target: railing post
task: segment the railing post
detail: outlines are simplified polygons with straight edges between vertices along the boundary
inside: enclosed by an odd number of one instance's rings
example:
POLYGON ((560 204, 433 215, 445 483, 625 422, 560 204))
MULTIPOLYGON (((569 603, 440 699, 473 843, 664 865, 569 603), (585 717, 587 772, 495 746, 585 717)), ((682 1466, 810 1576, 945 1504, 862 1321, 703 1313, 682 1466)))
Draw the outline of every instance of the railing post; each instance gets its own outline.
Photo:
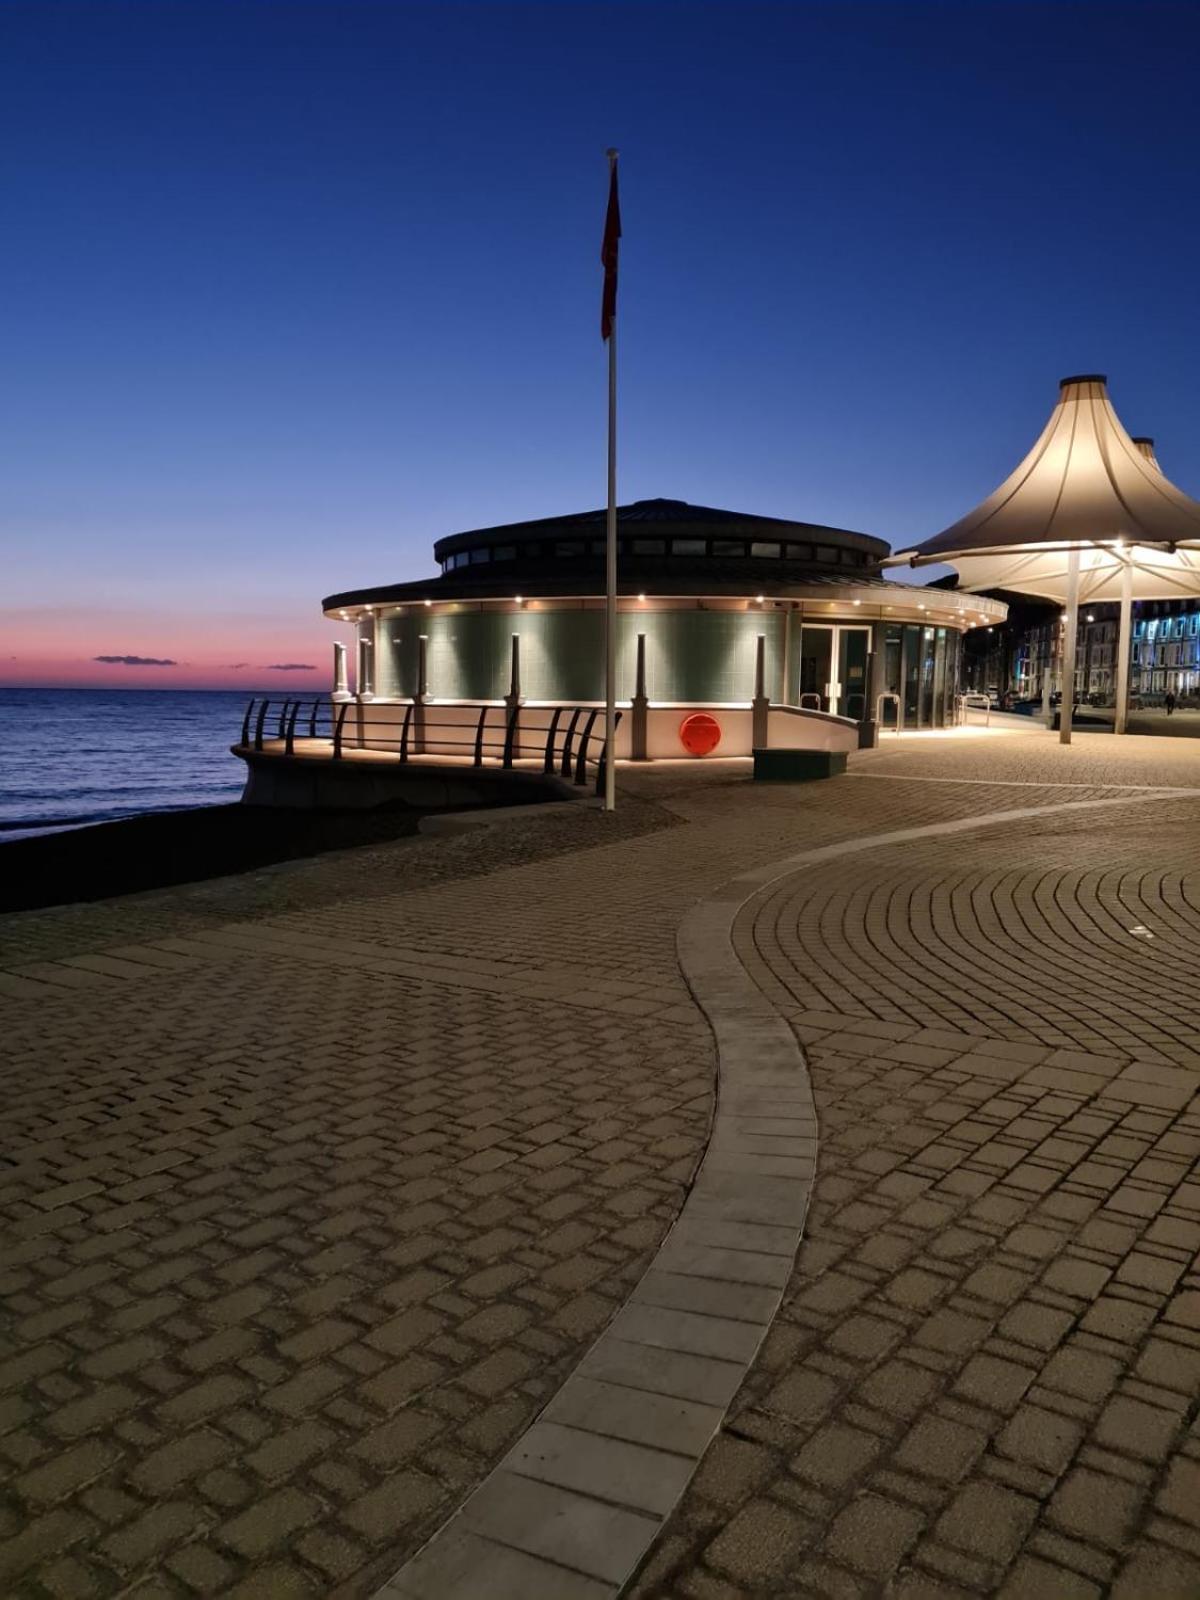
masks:
POLYGON ((755 688, 752 704, 752 749, 764 749, 768 747, 769 737, 769 700, 765 692, 765 635, 760 633, 756 639, 755 688))
POLYGON ((631 758, 635 760, 647 760, 648 702, 646 690, 645 651, 646 635, 640 632, 636 637, 636 668, 635 691, 631 704, 632 723, 631 728, 631 758))
POLYGON ((513 767, 514 761, 514 749, 517 731, 517 724, 519 708, 515 703, 509 707, 506 725, 502 764, 504 768, 509 769, 513 767))
POLYGON ((481 767, 483 762, 483 741, 484 729, 489 706, 485 703, 482 707, 476 731, 474 757, 474 763, 475 767, 481 767))
POLYGON ((285 746, 285 755, 290 756, 294 755, 295 733, 295 726, 301 703, 297 699, 293 704, 287 724, 285 746))
POLYGON ((351 702, 348 700, 341 703, 339 707, 334 730, 332 759, 337 760, 342 759, 342 750, 344 723, 351 702))
POLYGON ((554 755, 554 743, 563 707, 556 707, 553 712, 549 726, 544 757, 544 775, 549 775, 553 773, 555 764, 554 755))
POLYGON ((250 732, 250 723, 255 704, 255 698, 251 697, 244 716, 240 743, 244 747, 249 744, 250 732))
POLYGON ((309 738, 315 740, 317 733, 317 726, 320 706, 321 702, 319 698, 315 698, 313 702, 309 723, 309 738))
POLYGON ((586 766, 587 752, 592 732, 598 713, 598 709, 591 709, 580 742, 578 759, 576 765, 574 782, 578 787, 586 783, 586 766))
POLYGON ((269 699, 264 699, 260 706, 256 722, 254 740, 254 747, 256 751, 261 751, 263 747, 263 734, 265 718, 270 704, 269 699))
POLYGON ((408 749, 410 729, 414 709, 412 701, 406 708, 403 721, 400 745, 400 764, 406 764, 408 760, 408 749))
POLYGON ((285 699, 283 703, 279 718, 276 737, 280 739, 284 738, 286 719, 291 704, 290 700, 285 699))
POLYGON ((560 775, 565 779, 569 779, 572 774, 572 747, 576 726, 582 713, 582 708, 577 707, 573 710, 564 741, 561 763, 560 775))

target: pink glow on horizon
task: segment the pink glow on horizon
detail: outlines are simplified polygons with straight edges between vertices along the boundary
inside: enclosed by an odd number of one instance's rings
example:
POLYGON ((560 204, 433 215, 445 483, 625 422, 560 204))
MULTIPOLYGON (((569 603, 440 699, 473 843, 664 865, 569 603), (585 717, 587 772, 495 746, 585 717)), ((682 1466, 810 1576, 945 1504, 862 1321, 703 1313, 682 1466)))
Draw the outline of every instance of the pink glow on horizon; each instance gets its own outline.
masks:
POLYGON ((152 617, 141 611, 47 608, 35 610, 0 610, 0 687, 68 687, 118 689, 274 689, 300 695, 329 692, 332 684, 332 644, 338 638, 353 648, 353 629, 344 624, 336 626, 317 616, 297 625, 294 619, 257 613, 211 617, 156 609, 152 617), (174 666, 131 665, 96 661, 102 654, 174 661, 174 666), (314 670, 279 670, 286 664, 306 664, 314 670))

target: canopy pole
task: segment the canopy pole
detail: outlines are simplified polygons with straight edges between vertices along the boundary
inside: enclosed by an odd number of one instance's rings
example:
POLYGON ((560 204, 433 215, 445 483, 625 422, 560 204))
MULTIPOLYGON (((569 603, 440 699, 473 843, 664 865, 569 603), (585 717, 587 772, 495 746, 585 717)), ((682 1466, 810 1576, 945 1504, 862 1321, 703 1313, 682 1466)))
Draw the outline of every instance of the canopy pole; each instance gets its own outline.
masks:
POLYGON ((1117 648, 1117 672, 1114 729, 1115 734, 1127 734, 1127 729, 1132 635, 1132 596, 1133 562, 1131 552, 1123 565, 1117 648))
POLYGON ((1075 700, 1075 671, 1078 618, 1080 551, 1077 546, 1070 550, 1068 569, 1068 585, 1062 669, 1062 687, 1060 705, 1060 744, 1070 744, 1075 700))

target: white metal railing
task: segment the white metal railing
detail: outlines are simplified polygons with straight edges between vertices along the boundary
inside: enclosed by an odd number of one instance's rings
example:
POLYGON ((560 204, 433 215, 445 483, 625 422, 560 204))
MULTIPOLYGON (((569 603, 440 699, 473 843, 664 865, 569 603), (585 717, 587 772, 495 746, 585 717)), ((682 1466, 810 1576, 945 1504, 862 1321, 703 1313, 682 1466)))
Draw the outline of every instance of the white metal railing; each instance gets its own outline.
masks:
POLYGON ((882 732, 883 727, 882 708, 885 702, 892 702, 895 706, 895 725, 894 732, 898 735, 902 732, 903 712, 901 698, 898 693, 891 691, 883 691, 877 696, 875 710, 875 721, 882 732))
POLYGON ((985 727, 990 726, 991 699, 987 694, 971 691, 960 694, 957 698, 957 713, 956 722, 960 725, 966 725, 968 713, 973 710, 982 710, 985 714, 985 727))

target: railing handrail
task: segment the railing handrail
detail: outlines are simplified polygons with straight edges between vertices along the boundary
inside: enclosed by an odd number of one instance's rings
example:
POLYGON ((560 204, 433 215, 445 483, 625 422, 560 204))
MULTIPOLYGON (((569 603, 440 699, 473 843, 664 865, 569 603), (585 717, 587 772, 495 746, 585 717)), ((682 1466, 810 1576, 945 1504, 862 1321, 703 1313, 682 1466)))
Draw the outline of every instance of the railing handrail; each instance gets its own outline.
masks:
MULTIPOLYGON (((311 701, 251 697, 242 718, 241 748, 277 755, 279 745, 285 758, 297 756, 297 728, 302 715, 307 715, 309 743, 329 747, 330 760, 344 760, 348 739, 353 750, 386 754, 394 742, 400 764, 405 765, 419 752, 429 757, 462 751, 479 768, 492 759, 505 769, 536 758, 527 753, 530 742, 543 747, 541 759, 544 774, 558 772, 581 788, 588 782, 588 770, 594 768, 602 785, 608 755, 607 742, 596 728, 603 707, 594 703, 545 703, 530 707, 501 701, 454 702, 455 711, 478 712, 478 716, 439 717, 429 714, 438 708, 416 700, 393 702, 398 713, 403 705, 403 716, 371 716, 371 702, 317 696, 311 701), (318 734, 323 711, 329 718, 327 738, 318 734), (266 729, 269 713, 276 717, 274 737, 266 729), (503 715, 489 722, 493 710, 503 715)), ((623 713, 617 710, 614 727, 620 725, 623 713)))

